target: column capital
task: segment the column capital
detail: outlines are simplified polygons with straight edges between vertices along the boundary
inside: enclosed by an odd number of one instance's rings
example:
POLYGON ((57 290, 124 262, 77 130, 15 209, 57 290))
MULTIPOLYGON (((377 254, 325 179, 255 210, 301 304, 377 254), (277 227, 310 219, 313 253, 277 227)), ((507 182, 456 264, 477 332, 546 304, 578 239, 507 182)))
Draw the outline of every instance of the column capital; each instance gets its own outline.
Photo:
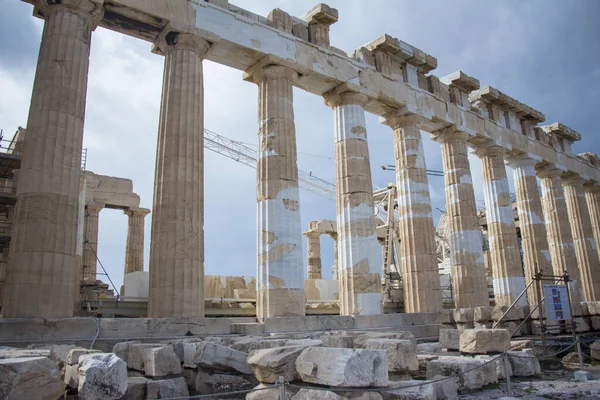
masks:
POLYGON ((524 154, 512 155, 505 157, 506 164, 513 168, 527 166, 531 166, 535 167, 542 160, 528 153, 524 154))
POLYGON ((143 218, 151 212, 151 210, 150 209, 142 208, 130 208, 126 210, 124 210, 124 214, 128 215, 128 217, 139 217, 143 218))
POLYGON ((320 237, 321 235, 321 233, 317 231, 304 231, 303 234, 308 237, 320 237))
POLYGON ((600 193, 600 184, 597 182, 593 182, 592 181, 584 183, 584 189, 586 193, 600 193))
POLYGON ((396 129, 402 128, 416 125, 419 129, 423 122, 423 118, 421 115, 415 114, 406 113, 401 110, 396 110, 387 114, 386 114, 379 119, 381 123, 390 127, 395 130, 396 129))
POLYGON ((91 203, 86 204, 86 209, 91 213, 99 213, 104 207, 105 209, 105 205, 100 203, 91 202, 91 203))
POLYGON ((177 50, 187 50, 195 52, 200 58, 205 59, 211 48, 211 43, 200 37, 192 34, 173 31, 164 31, 159 37, 154 46, 154 52, 159 54, 166 55, 171 52, 177 50))
POLYGON ((439 143, 444 143, 452 140, 456 140, 467 141, 471 136, 467 133, 452 125, 452 126, 444 128, 431 133, 432 138, 439 143))
POLYGON ((359 105, 363 107, 368 103, 369 99, 367 95, 361 93, 350 91, 336 92, 335 88, 333 91, 325 94, 324 97, 325 104, 330 107, 333 108, 346 105, 359 105))
POLYGON ((295 83, 299 78, 300 74, 290 67, 274 64, 268 64, 257 68, 251 68, 245 73, 244 80, 258 84, 262 81, 280 79, 285 79, 295 83))
POLYGON ((59 3, 55 3, 50 0, 35 0, 34 7, 34 15, 38 16, 45 19, 46 18, 53 13, 63 11, 77 12, 89 19, 93 31, 98 26, 104 15, 104 7, 103 9, 104 0, 63 0, 59 3))
POLYGON ((551 178, 560 178, 564 171, 553 164, 545 164, 547 165, 539 166, 541 165, 536 166, 536 174, 540 179, 551 178))
POLYGON ((575 173, 569 172, 568 173, 564 173, 561 177, 561 183, 565 186, 578 186, 583 185, 584 181, 584 179, 579 175, 575 173))
POLYGON ((472 148, 474 154, 481 158, 487 156, 502 155, 506 154, 506 148, 496 142, 497 141, 492 140, 481 144, 475 145, 472 148))

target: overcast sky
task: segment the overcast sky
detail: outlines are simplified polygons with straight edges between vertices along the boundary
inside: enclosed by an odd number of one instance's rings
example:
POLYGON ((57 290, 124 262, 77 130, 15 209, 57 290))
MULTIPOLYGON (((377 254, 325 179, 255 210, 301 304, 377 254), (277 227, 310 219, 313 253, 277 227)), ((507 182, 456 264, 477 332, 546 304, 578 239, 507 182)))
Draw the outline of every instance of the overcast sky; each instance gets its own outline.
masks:
MULTIPOLYGON (((331 27, 331 44, 349 53, 386 32, 438 58, 438 69, 431 72, 439 77, 461 70, 480 80, 482 86, 490 85, 545 114, 547 123, 559 121, 580 132, 584 139, 573 147, 575 152, 591 151, 600 154, 600 144, 596 119, 599 105, 600 53, 600 2, 593 0, 482 1, 410 0, 332 0, 326 3, 339 10, 339 22, 331 27)), ((154 169, 164 58, 151 54, 149 43, 99 28, 93 33, 84 137, 84 147, 88 149, 88 171, 132 179, 143 207, 152 208, 154 169)), ((256 267, 256 203, 255 170, 206 150, 205 159, 205 274, 254 275, 256 267)), ((32 17, 32 6, 17 0, 0 0, 0 127, 9 138, 18 126, 27 126, 27 117, 43 21, 32 17)), ((205 61, 205 128, 256 147, 257 117, 257 86, 242 80, 242 72, 205 61)), ((295 88, 294 100, 300 169, 329 181, 334 182, 332 111, 319 98, 295 88)), ((127 218, 121 211, 103 210, 100 215, 99 257, 118 288, 122 281, 127 225, 127 218)), ((380 124, 377 116, 367 115, 367 124, 374 184, 382 187, 394 180, 394 172, 385 172, 379 166, 394 163, 391 129, 380 124)), ((274 8, 280 8, 295 16, 301 16, 317 3, 303 0, 231 0, 236 5, 265 16, 274 8)), ((301 196, 302 225, 307 228, 308 221, 335 217, 335 203, 303 190, 301 196)), ((424 134, 428 169, 441 169, 441 149, 424 134)), ((322 237, 323 277, 330 278, 333 259, 331 238, 322 237)), ((443 178, 430 177, 433 208, 444 208, 443 178)), ((482 203, 480 161, 471 156, 476 195, 482 203)), ((146 219, 146 271, 148 267, 151 214, 146 219)))

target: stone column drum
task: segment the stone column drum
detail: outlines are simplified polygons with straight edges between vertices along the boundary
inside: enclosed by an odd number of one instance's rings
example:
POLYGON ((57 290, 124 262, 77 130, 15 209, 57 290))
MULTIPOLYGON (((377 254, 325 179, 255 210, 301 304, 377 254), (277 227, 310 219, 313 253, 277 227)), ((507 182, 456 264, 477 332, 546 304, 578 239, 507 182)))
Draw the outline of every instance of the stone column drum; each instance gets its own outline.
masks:
POLYGON ((591 222, 593 232, 596 243, 598 248, 599 256, 600 258, 600 185, 596 183, 590 183, 584 185, 585 195, 591 222))
POLYGON ((128 216, 128 227, 125 262, 124 274, 135 272, 143 271, 144 257, 144 222, 145 216, 149 214, 150 210, 141 208, 139 209, 130 209, 123 212, 128 216))
POLYGON ((335 149, 337 209, 338 267, 340 315, 355 315, 378 314, 382 312, 381 278, 379 258, 380 249, 376 234, 376 221, 374 213, 372 181, 370 166, 364 106, 369 98, 361 94, 346 92, 326 97, 326 104, 334 109, 335 149))
POLYGON ((485 266, 483 252, 483 240, 479 225, 467 149, 467 134, 454 130, 450 128, 438 133, 436 140, 441 143, 446 195, 446 204, 450 237, 450 249, 455 306, 459 308, 469 308, 489 305, 489 299, 485 266))
POLYGON ((400 268, 402 272, 404 289, 404 310, 409 313, 424 312, 437 312, 441 310, 442 305, 439 273, 434 230, 428 181, 424 152, 419 127, 421 117, 417 115, 403 115, 395 113, 385 116, 385 124, 394 129, 394 143, 398 209, 399 218, 398 223, 398 230, 401 241, 400 268))
POLYGON ((259 127, 258 136, 259 146, 257 166, 257 252, 257 316, 260 321, 270 317, 287 316, 303 316, 305 312, 304 297, 304 270, 302 252, 302 233, 300 215, 296 140, 293 105, 293 85, 299 76, 295 71, 287 67, 272 65, 263 68, 252 76, 252 80, 259 85, 259 127))
MULTIPOLYGON (((535 167, 537 161, 526 156, 509 158, 509 164, 512 169, 515 187, 521 237, 521 241, 525 270, 526 284, 530 283, 534 275, 539 271, 545 275, 553 275, 553 271, 549 249, 540 193, 538 188, 535 167)), ((537 300, 534 283, 527 292, 529 305, 537 305, 537 300)))
POLYGON ((338 280, 338 259, 339 255, 338 248, 338 241, 337 234, 333 235, 329 235, 333 240, 334 244, 333 245, 333 260, 332 273, 332 277, 334 280, 338 280))
POLYGON ((103 14, 94 4, 86 0, 73 0, 56 5, 42 0, 36 3, 37 10, 45 19, 28 120, 27 132, 19 178, 9 261, 5 287, 3 317, 36 317, 55 318, 72 316, 77 268, 77 242, 80 171, 91 34, 103 14))
POLYGON ((537 175, 541 180, 542 194, 542 201, 548 241, 554 275, 561 275, 566 271, 572 280, 570 283, 571 294, 573 301, 584 301, 582 293, 580 272, 578 266, 564 193, 563 186, 560 178, 562 171, 556 168, 548 167, 536 169, 537 175))
MULTIPOLYGON (((505 149, 501 146, 494 144, 485 144, 476 148, 475 154, 481 159, 482 165, 483 184, 485 203, 490 257, 492 269, 495 306, 510 306, 525 288, 525 283, 520 252, 514 219, 514 214, 510 197, 510 193, 504 160, 505 149)), ((522 305, 527 304, 527 298, 524 294, 517 304, 522 305)))
POLYGON ((576 257, 581 277, 581 283, 585 300, 589 302, 596 301, 600 301, 600 263, 597 249, 597 245, 593 233, 589 210, 586 202, 583 184, 583 179, 574 175, 567 175, 562 178, 568 213, 572 231, 576 257))
POLYGON ((85 232, 83 246, 83 281, 91 281, 96 280, 97 266, 99 219, 99 212, 105 207, 102 205, 90 203, 86 205, 85 216, 85 232))
POLYGON ((322 279, 322 267, 321 254, 320 237, 320 233, 311 232, 306 234, 307 240, 307 249, 308 269, 308 279, 322 279))
POLYGON ((164 76, 158 139, 151 239, 148 316, 152 318, 163 317, 199 317, 204 315, 204 243, 203 116, 203 60, 209 50, 209 44, 200 38, 183 34, 169 34, 161 49, 165 57, 164 76))

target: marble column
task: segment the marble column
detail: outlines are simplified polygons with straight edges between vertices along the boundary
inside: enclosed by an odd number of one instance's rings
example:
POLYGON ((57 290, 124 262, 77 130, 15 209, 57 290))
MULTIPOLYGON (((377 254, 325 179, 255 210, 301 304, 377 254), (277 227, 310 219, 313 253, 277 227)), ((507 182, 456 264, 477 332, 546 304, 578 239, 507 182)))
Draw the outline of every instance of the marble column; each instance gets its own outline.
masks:
MULTIPOLYGON (((481 160, 488 235, 489 249, 496 306, 510 306, 526 287, 525 282, 514 218, 504 158, 505 151, 504 147, 493 143, 477 146, 475 153, 481 160)), ((518 304, 523 305, 527 304, 527 296, 522 296, 518 304)))
POLYGON ((585 301, 600 301, 600 263, 598 254, 596 241, 594 237, 593 232, 590 214, 586 201, 583 185, 583 179, 573 174, 570 174, 562 177, 567 208, 572 231, 576 257, 581 277, 581 285, 583 290, 585 301))
POLYGON ((540 168, 536 168, 537 175, 541 180, 543 210, 548 242, 554 275, 561 275, 566 271, 573 281, 570 283, 571 295, 574 301, 583 301, 583 291, 582 293, 580 272, 578 266, 564 193, 563 186, 560 179, 562 171, 556 168, 549 166, 540 168))
POLYGON ((338 271, 340 310, 340 315, 355 315, 380 314, 382 310, 380 249, 376 233, 376 218, 374 214, 373 193, 364 106, 368 99, 365 95, 349 92, 344 92, 326 97, 326 104, 334 109, 335 151, 337 208, 338 263, 338 271))
POLYGON ((594 237, 598 246, 599 258, 600 256, 600 185, 597 183, 589 183, 584 185, 585 195, 590 217, 594 237))
POLYGON ((450 235, 450 253, 455 304, 456 308, 469 308, 489 305, 489 299, 483 249, 483 238, 480 230, 468 156, 467 145, 468 134, 450 128, 436 132, 436 141, 441 142, 442 157, 444 172, 448 224, 450 235))
POLYGON ((321 234, 317 232, 311 232, 306 234, 307 240, 308 277, 308 279, 322 279, 322 268, 321 253, 320 238, 321 234))
POLYGON ((151 213, 149 209, 140 208, 138 209, 130 209, 123 212, 128 216, 128 227, 124 275, 134 272, 143 271, 144 257, 144 224, 145 216, 151 213))
POLYGON ((404 291, 404 310, 409 313, 426 312, 439 312, 442 307, 441 292, 433 220, 425 158, 420 130, 421 117, 417 115, 403 115, 396 112, 385 116, 383 122, 394 130, 394 144, 397 190, 398 214, 398 228, 401 252, 398 262, 402 275, 404 291))
POLYGON ((83 246, 83 272, 82 276, 84 281, 92 281, 96 280, 97 267, 99 220, 99 213, 104 207, 103 205, 92 203, 86 205, 85 214, 85 232, 83 246))
POLYGON ((36 9, 45 19, 27 126, 27 138, 25 142, 19 178, 9 261, 4 294, 3 313, 5 317, 44 317, 48 318, 71 317, 73 313, 74 292, 77 270, 77 238, 80 171, 91 34, 102 16, 102 10, 88 0, 71 0, 57 5, 46 1, 36 1, 36 9))
POLYGON ((332 276, 334 280, 338 280, 338 255, 339 257, 338 248, 338 243, 337 234, 333 235, 330 235, 334 242, 333 249, 333 257, 332 276))
POLYGON ((299 75, 293 70, 284 66, 271 65, 263 68, 253 74, 252 79, 259 86, 259 113, 257 177, 257 317, 260 322, 269 317, 292 316, 301 316, 305 315, 304 292, 304 265, 302 253, 302 232, 300 214, 296 139, 293 104, 293 86, 299 75))
MULTIPOLYGON (((553 271, 548 243, 540 193, 538 187, 535 169, 537 161, 526 156, 517 156, 508 159, 509 165, 513 170, 513 174, 521 236, 521 243, 525 268, 525 276, 527 285, 531 280, 538 270, 545 275, 553 275, 553 271)), ((534 285, 527 291, 529 305, 537 305, 537 299, 534 285)))
POLYGON ((166 43, 158 45, 165 56, 164 76, 157 151, 150 256, 150 276, 148 316, 152 318, 167 317, 202 317, 204 313, 204 185, 203 172, 204 168, 203 135, 204 118, 203 73, 202 61, 209 50, 209 44, 201 38, 185 34, 168 34, 166 43))

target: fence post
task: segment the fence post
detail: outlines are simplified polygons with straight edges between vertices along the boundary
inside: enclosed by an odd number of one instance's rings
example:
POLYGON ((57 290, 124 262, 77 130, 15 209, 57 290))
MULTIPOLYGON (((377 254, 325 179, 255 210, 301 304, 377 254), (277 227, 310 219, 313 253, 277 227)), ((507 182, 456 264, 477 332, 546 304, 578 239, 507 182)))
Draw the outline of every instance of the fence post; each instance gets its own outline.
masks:
POLYGON ((286 398, 285 379, 285 377, 283 376, 279 376, 277 383, 279 385, 280 393, 280 400, 285 400, 286 398))
POLYGON ((510 363, 507 352, 506 351, 503 355, 504 369, 507 385, 507 396, 510 397, 512 396, 511 373, 510 375, 509 363, 510 363))

